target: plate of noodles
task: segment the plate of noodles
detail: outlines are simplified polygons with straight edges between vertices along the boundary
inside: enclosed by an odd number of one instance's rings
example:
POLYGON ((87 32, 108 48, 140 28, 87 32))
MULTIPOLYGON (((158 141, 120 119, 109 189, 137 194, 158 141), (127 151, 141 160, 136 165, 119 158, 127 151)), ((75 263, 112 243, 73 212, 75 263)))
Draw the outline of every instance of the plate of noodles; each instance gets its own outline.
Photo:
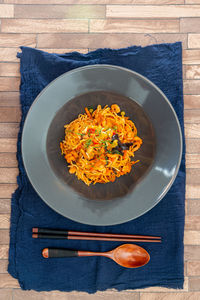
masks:
POLYGON ((166 97, 153 83, 139 74, 124 68, 108 65, 92 65, 73 70, 62 75, 49 84, 37 97, 28 113, 24 126, 22 137, 22 154, 25 168, 28 176, 33 186, 42 199, 53 209, 64 216, 79 222, 92 225, 110 225, 119 224, 138 217, 154 207, 163 197, 171 186, 178 172, 182 153, 182 138, 180 126, 175 111, 166 97))

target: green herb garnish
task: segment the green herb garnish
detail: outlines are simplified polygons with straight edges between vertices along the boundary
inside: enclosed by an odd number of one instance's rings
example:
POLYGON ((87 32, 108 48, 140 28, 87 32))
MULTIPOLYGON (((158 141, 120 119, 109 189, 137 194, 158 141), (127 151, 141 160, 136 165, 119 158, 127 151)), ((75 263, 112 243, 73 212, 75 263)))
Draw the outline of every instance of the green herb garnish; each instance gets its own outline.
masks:
POLYGON ((123 154, 117 150, 113 150, 112 154, 113 153, 114 154, 118 154, 122 156, 123 154))
POLYGON ((89 139, 85 142, 85 147, 87 148, 91 145, 92 141, 93 140, 89 139))

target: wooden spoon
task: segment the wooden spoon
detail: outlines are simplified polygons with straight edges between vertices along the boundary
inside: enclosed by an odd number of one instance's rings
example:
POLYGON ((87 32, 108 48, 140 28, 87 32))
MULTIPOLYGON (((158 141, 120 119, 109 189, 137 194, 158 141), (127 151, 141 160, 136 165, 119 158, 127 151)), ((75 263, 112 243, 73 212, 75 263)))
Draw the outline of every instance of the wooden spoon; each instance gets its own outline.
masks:
POLYGON ((66 249, 52 248, 47 248, 43 249, 42 254, 44 258, 69 257, 98 256, 102 256, 107 257, 114 260, 116 263, 124 267, 129 268, 135 268, 140 267, 148 263, 150 259, 150 256, 148 252, 143 248, 137 245, 131 244, 124 244, 110 251, 106 252, 99 252, 79 251, 66 249))

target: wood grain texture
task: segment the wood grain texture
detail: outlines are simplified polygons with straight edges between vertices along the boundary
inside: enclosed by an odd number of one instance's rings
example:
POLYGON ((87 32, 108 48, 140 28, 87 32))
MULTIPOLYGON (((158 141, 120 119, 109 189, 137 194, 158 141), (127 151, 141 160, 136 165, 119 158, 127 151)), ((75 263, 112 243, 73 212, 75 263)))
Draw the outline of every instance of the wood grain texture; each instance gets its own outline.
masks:
POLYGON ((105 6, 101 5, 49 5, 45 6, 41 5, 16 5, 15 7, 14 14, 15 18, 23 18, 27 15, 31 18, 35 18, 37 19, 42 18, 46 18, 50 19, 51 18, 55 19, 60 18, 78 19, 95 18, 104 18, 105 16, 105 6))
MULTIPOLYGON (((192 291, 200 291, 200 277, 193 277, 189 278, 189 289, 192 291)), ((197 300, 199 299, 197 298, 196 298, 197 300)), ((195 294, 197 294, 196 292, 195 294)))
POLYGON ((16 138, 18 134, 19 128, 19 123, 0 123, 0 138, 16 138))
POLYGON ((185 0, 185 4, 200 4, 200 0, 185 0))
POLYGON ((190 33, 192 34, 188 34, 188 48, 200 48, 200 34, 194 34, 190 33))
POLYGON ((185 124, 188 123, 200 123, 200 110, 198 109, 194 110, 190 109, 192 110, 185 110, 184 117, 185 124))
POLYGON ((189 216, 187 215, 185 219, 185 229, 188 230, 200 230, 200 215, 198 216, 189 216))
POLYGON ((197 246, 185 245, 184 250, 184 256, 186 261, 191 260, 200 260, 200 246, 197 246))
POLYGON ((183 50, 183 64, 195 65, 200 64, 200 50, 183 50))
POLYGON ((184 108, 187 109, 200 109, 200 95, 184 95, 184 108))
POLYGON ((8 214, 0 214, 0 229, 9 229, 10 227, 10 215, 8 214))
POLYGON ((6 245, 7 244, 8 246, 9 242, 9 230, 7 229, 0 229, 0 244, 3 245, 1 244, 6 245))
POLYGON ((180 32, 188 32, 193 33, 191 32, 198 33, 200 32, 200 18, 181 18, 180 21, 180 32))
POLYGON ((169 18, 191 17, 200 17, 200 5, 189 5, 187 6, 183 5, 175 6, 177 5, 166 6, 162 6, 162 9, 160 9, 160 6, 146 6, 124 5, 108 5, 106 11, 106 17, 115 18, 169 18))
POLYGON ((14 17, 14 7, 13 5, 1 4, 0 5, 0 18, 10 18, 14 17))
POLYGON ((184 236, 184 244, 187 245, 200 245, 200 232, 198 231, 196 231, 186 230, 184 236))
MULTIPOLYGON (((0 107, 0 122, 19 122, 21 117, 21 111, 19 107, 0 107)), ((17 81, 17 89, 18 87, 19 81, 17 81)), ((0 81, 1 83, 1 79, 0 77, 0 81)))
MULTIPOLYGON (((98 20, 91 20, 90 23, 90 32, 107 33, 161 33, 165 33, 167 32, 171 33, 175 33, 179 32, 179 20, 137 20, 139 19, 131 20, 126 20, 106 19, 104 20, 102 19, 98 20)), ((8 21, 10 20, 6 20, 4 22, 8 21)), ((2 27, 3 29, 3 25, 2 23, 2 27)))
POLYGON ((200 139, 186 138, 186 153, 195 153, 195 154, 200 152, 200 139))
MULTIPOLYGON (((2 274, 3 273, 7 273, 8 261, 4 259, 5 260, 1 259, 0 262, 0 273, 2 274)), ((1 300, 2 294, 1 292, 0 299, 1 300)), ((6 300, 10 298, 5 298, 6 300)))
POLYGON ((18 51, 19 52, 20 52, 18 48, 0 48, 0 58, 1 62, 18 62, 19 59, 16 56, 18 51))
POLYGON ((56 291, 48 292, 25 291, 20 290, 17 289, 13 291, 14 300, 20 300, 28 296, 28 299, 31 300, 69 300, 113 300, 117 298, 115 297, 119 297, 122 300, 139 300, 139 293, 134 293, 134 291, 130 293, 126 292, 127 291, 118 292, 112 291, 98 292, 92 295, 86 293, 80 292, 68 292, 70 293, 56 291))
POLYGON ((178 293, 151 293, 145 294, 147 293, 141 293, 140 298, 140 300, 198 300, 198 298, 196 297, 200 296, 200 292, 199 294, 195 293, 186 293, 188 294, 183 293, 179 292, 181 293, 176 292, 178 293))
POLYGON ((15 183, 17 182, 17 178, 16 178, 18 174, 18 168, 0 168, 0 183, 15 183))
POLYGON ((54 48, 40 48, 40 50, 45 51, 50 53, 63 54, 71 52, 79 52, 84 54, 88 53, 88 49, 86 48, 87 49, 82 48, 84 49, 80 48, 79 49, 75 48, 72 49, 68 48, 56 48, 58 49, 54 48))
POLYGON ((0 154, 1 152, 8 153, 14 153, 15 155, 17 148, 17 139, 8 139, 0 138, 0 154))
MULTIPOLYGON (((138 4, 136 5, 142 4, 146 4, 151 5, 153 4, 157 5, 161 5, 166 4, 164 5, 171 4, 184 4, 184 0, 67 0, 67 4, 138 4)), ((4 0, 4 3, 21 4, 66 4, 66 0, 4 0)), ((193 1, 200 1, 198 0, 190 0, 193 1)))
POLYGON ((79 48, 83 47, 92 49, 109 47, 112 48, 117 48, 129 46, 134 45, 140 45, 144 46, 146 45, 164 42, 169 42, 182 41, 183 45, 183 48, 186 47, 186 43, 187 35, 185 34, 154 34, 150 35, 144 34, 134 34, 128 33, 120 34, 103 34, 38 34, 38 48, 63 48, 67 47, 74 48, 79 48))
POLYGON ((200 65, 186 65, 185 67, 186 79, 200 79, 200 65))
MULTIPOLYGON (((34 34, 22 34, 14 33, 16 34, 10 33, 0 33, 0 47, 4 47, 2 48, 9 47, 15 47, 13 48, 19 47, 23 45, 24 46, 35 47, 36 45, 36 35, 34 34)), ((20 51, 19 48, 18 51, 20 51)), ((7 54, 4 55, 7 56, 7 54)))
POLYGON ((200 170, 200 155, 198 154, 188 154, 187 152, 186 157, 186 164, 187 168, 193 168, 197 169, 199 168, 200 170))
POLYGON ((16 153, 0 153, 0 167, 17 167, 18 165, 18 163, 16 157, 16 153))
POLYGON ((9 289, 2 289, 1 292, 0 299, 3 300, 13 300, 12 297, 12 289, 7 290, 9 289))
POLYGON ((200 94, 200 81, 196 80, 184 80, 184 93, 187 94, 200 94))
POLYGON ((7 106, 11 107, 15 106, 19 106, 20 103, 19 98, 19 91, 15 91, 17 92, 0 92, 0 106, 5 106, 3 107, 7 106))
POLYGON ((10 276, 12 275, 6 274, 0 274, 0 286, 1 290, 3 287, 4 289, 11 288, 19 288, 19 284, 17 280, 14 278, 10 276))
POLYGON ((0 77, 0 91, 18 91, 19 89, 20 80, 19 77, 0 77))
POLYGON ((8 258, 8 254, 9 246, 7 245, 0 245, 0 259, 7 259, 8 258))
POLYGON ((0 63, 0 77, 3 76, 9 76, 18 77, 20 76, 19 69, 19 63, 0 63))
POLYGON ((2 32, 11 33, 41 33, 66 32, 70 33, 79 32, 88 32, 88 20, 78 20, 54 19, 53 21, 49 19, 45 20, 46 19, 36 19, 38 20, 30 19, 4 19, 1 23, 1 30, 2 32))
POLYGON ((200 261, 188 261, 187 264, 187 272, 188 276, 200 276, 200 261))
POLYGON ((17 184, 0 184, 0 198, 5 199, 3 198, 8 198, 10 199, 12 194, 15 190, 17 188, 17 184))
POLYGON ((0 199, 0 214, 10 213, 11 204, 11 200, 9 199, 0 199))
MULTIPOLYGON (((197 200, 188 200, 187 214, 190 215, 194 216, 195 215, 200 216, 200 201, 199 199, 197 200)), ((200 253, 199 254, 200 256, 200 253)))

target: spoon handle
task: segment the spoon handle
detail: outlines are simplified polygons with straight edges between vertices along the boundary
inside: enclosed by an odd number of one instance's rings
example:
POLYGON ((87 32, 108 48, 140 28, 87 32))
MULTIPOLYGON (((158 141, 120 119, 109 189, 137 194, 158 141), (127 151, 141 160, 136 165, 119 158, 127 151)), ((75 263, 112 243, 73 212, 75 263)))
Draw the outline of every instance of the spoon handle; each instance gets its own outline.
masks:
POLYGON ((58 248, 45 248, 42 250, 42 254, 44 258, 58 258, 71 257, 75 257, 79 256, 77 250, 64 249, 58 248))
POLYGON ((105 256, 110 257, 112 251, 108 252, 100 252, 82 251, 72 250, 68 249, 54 248, 44 248, 42 252, 43 257, 46 258, 59 258, 70 257, 87 256, 105 256))

